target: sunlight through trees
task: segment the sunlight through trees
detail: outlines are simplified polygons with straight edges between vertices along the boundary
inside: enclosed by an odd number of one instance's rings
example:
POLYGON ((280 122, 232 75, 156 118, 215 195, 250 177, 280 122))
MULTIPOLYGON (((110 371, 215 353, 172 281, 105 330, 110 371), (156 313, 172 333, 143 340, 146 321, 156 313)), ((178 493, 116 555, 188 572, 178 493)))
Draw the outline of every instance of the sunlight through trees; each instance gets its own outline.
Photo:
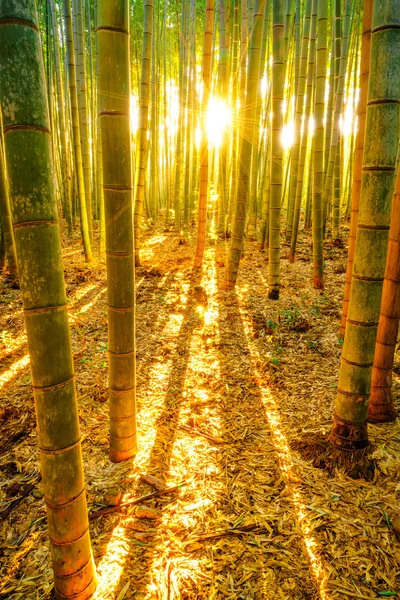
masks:
POLYGON ((9 598, 69 599, 180 598, 366 598, 395 596, 399 591, 398 418, 398 339, 400 307, 400 0, 0 0, 0 513, 4 546, 0 547, 0 595, 9 598))

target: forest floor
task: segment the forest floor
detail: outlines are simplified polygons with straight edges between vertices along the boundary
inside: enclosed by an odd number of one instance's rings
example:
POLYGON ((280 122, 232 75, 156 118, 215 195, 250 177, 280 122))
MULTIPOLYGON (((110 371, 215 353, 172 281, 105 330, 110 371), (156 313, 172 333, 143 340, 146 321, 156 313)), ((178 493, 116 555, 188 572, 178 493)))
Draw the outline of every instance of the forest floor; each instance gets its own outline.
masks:
MULTIPOLYGON (((314 467, 312 459, 298 451, 302 441, 326 438, 331 425, 342 342, 338 337, 347 250, 326 245, 326 286, 323 292, 311 288, 310 235, 301 231, 297 263, 288 264, 288 247, 282 249, 282 288, 279 302, 267 299, 267 256, 247 241, 236 292, 222 290, 227 244, 214 239, 208 244, 202 272, 193 271, 194 232, 186 233, 186 243, 180 245, 178 235, 161 227, 148 229, 143 246, 143 266, 137 270, 137 357, 139 450, 135 459, 116 465, 108 461, 106 273, 103 261, 85 266, 78 239, 64 242, 64 259, 78 391, 88 503, 92 513, 104 507, 113 487, 123 493, 123 502, 155 491, 140 479, 140 474, 152 474, 171 486, 183 483, 179 491, 145 502, 157 519, 140 519, 135 505, 91 520, 91 535, 99 579, 96 600, 150 599, 317 599, 376 598, 400 594, 400 545, 389 523, 400 513, 400 423, 369 427, 376 470, 370 481, 349 478, 341 471, 314 467)), ((0 281, 0 597, 29 600, 52 598, 52 578, 43 494, 40 482, 33 396, 19 291, 0 281)), ((399 384, 395 376, 395 397, 399 398, 399 384)))

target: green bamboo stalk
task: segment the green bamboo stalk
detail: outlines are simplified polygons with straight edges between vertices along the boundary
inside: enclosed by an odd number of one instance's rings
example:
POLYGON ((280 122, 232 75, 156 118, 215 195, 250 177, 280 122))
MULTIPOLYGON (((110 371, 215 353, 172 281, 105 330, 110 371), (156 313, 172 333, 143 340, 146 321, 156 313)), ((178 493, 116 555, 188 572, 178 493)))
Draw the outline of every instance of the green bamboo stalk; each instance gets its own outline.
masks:
MULTIPOLYGON (((96 177, 97 195, 99 211, 99 252, 100 258, 105 258, 105 239, 106 235, 105 230, 105 212, 103 186, 103 176, 102 153, 101 133, 100 120, 97 116, 95 119, 96 126, 95 130, 96 140, 96 152, 95 156, 96 162, 96 177)), ((98 81, 99 75, 98 44, 98 39, 96 34, 95 39, 96 69, 96 81, 98 81)), ((94 0, 94 13, 95 31, 97 28, 97 0, 94 0)), ((98 86, 96 86, 97 98, 97 106, 99 102, 99 91, 98 86)), ((95 116, 93 112, 93 118, 95 116)))
POLYGON ((66 43, 70 103, 71 117, 72 133, 74 149, 75 167, 80 213, 81 232, 86 261, 91 263, 92 259, 92 254, 87 215, 85 193, 80 132, 76 83, 75 54, 74 50, 72 24, 71 5, 70 0, 63 0, 66 43))
POLYGON ((237 147, 235 164, 233 168, 232 178, 232 183, 234 191, 234 196, 231 202, 231 214, 229 219, 230 231, 233 227, 233 219, 236 209, 236 204, 238 196, 239 176, 239 169, 241 146, 241 132, 243 125, 241 117, 245 104, 247 76, 247 0, 242 0, 241 4, 240 23, 240 39, 238 43, 240 46, 239 71, 238 94, 234 117, 236 123, 237 139, 237 147))
POLYGON ((107 0, 98 0, 98 16, 97 27, 99 66, 99 104, 103 165, 103 183, 106 223, 107 287, 108 309, 109 388, 110 410, 110 461, 120 462, 133 456, 137 450, 136 405, 135 319, 135 302, 133 200, 130 118, 130 63, 129 40, 129 0, 117 0, 111 3, 107 0))
MULTIPOLYGON (((226 103, 228 90, 228 46, 227 23, 227 19, 226 15, 227 11, 226 0, 220 0, 219 21, 219 63, 218 67, 219 89, 219 97, 226 103)), ((226 204, 227 196, 227 188, 226 184, 227 178, 227 150, 228 138, 226 132, 224 132, 218 155, 219 157, 218 184, 218 215, 217 232, 220 236, 224 237, 226 233, 226 214, 227 208, 226 204)))
POLYGON ((255 5, 254 0, 247 0, 247 49, 248 47, 249 49, 251 40, 253 24, 254 14, 255 5))
MULTIPOLYGON (((324 190, 324 223, 326 220, 330 196, 331 195, 332 183, 336 161, 336 154, 339 154, 339 174, 340 172, 340 118, 342 110, 346 71, 347 64, 349 31, 350 21, 349 16, 350 0, 346 0, 346 7, 345 12, 348 16, 344 21, 343 34, 343 40, 340 33, 336 50, 339 54, 335 58, 335 68, 338 72, 335 85, 335 94, 331 141, 329 153, 329 157, 324 190)), ((338 223, 336 223, 336 234, 338 231, 338 223)))
POLYGON ((313 177, 312 220, 313 248, 314 282, 314 287, 318 289, 323 289, 324 285, 323 231, 323 196, 324 170, 324 123, 325 93, 327 62, 327 36, 328 0, 319 0, 317 16, 318 23, 316 57, 316 80, 314 114, 315 127, 313 149, 314 168, 313 177))
POLYGON ((199 154, 195 137, 198 125, 198 118, 200 106, 197 91, 197 75, 196 70, 197 64, 196 51, 196 1, 192 0, 193 8, 193 23, 191 35, 191 53, 192 57, 191 61, 192 67, 192 80, 191 84, 192 88, 191 94, 192 98, 191 111, 191 130, 192 160, 192 168, 190 192, 190 209, 189 220, 193 225, 195 211, 198 203, 199 169, 199 154))
POLYGON ((261 181, 259 189, 259 207, 261 218, 257 239, 257 246, 260 251, 269 248, 269 213, 271 161, 271 122, 270 118, 271 106, 271 69, 270 60, 265 58, 271 56, 272 38, 270 25, 271 9, 271 2, 268 0, 268 5, 264 14, 264 19, 263 38, 261 54, 261 63, 264 67, 263 75, 266 79, 267 87, 262 109, 263 113, 263 131, 264 133, 262 141, 263 161, 261 181))
MULTIPOLYGON (((175 228, 180 232, 181 224, 181 210, 182 198, 183 178, 185 163, 184 144, 185 116, 187 83, 187 79, 185 71, 186 59, 186 52, 185 35, 181 35, 179 47, 179 105, 180 109, 179 114, 176 146, 175 169, 174 201, 175 223, 175 228)), ((181 31, 185 33, 188 19, 185 0, 182 0, 181 31)))
MULTIPOLYGON (((246 86, 247 78, 247 0, 241 0, 241 22, 240 45, 240 73, 239 94, 240 108, 242 111, 245 103, 246 86)), ((240 128, 241 122, 239 117, 239 126, 240 128)))
POLYGON ((301 131, 302 119, 304 112, 304 100, 306 88, 307 76, 307 64, 311 17, 311 0, 306 0, 303 32, 303 36, 300 50, 300 2, 297 0, 296 5, 296 63, 299 55, 299 68, 298 83, 296 95, 295 124, 295 131, 294 142, 292 148, 292 159, 290 177, 288 212, 286 231, 286 239, 291 242, 293 229, 297 226, 294 223, 295 212, 298 219, 300 207, 296 206, 296 200, 297 184, 299 176, 299 166, 301 142, 301 131))
POLYGON ((378 330, 374 356, 374 363, 371 380, 371 390, 368 417, 369 422, 385 422, 394 421, 397 417, 397 412, 393 402, 392 389, 392 372, 397 342, 400 318, 400 169, 398 169, 392 207, 388 249, 383 287, 378 330))
POLYGON ((358 221, 348 318, 339 374, 339 382, 331 440, 334 447, 347 452, 355 452, 368 446, 367 420, 371 378, 378 324, 388 244, 392 198, 397 166, 398 143, 400 130, 400 0, 384 0, 374 3, 372 26, 370 71, 367 109, 365 143, 363 160, 361 200, 358 221))
POLYGON ((266 0, 255 0, 252 34, 249 51, 247 82, 247 90, 244 108, 241 111, 241 149, 239 155, 239 179, 238 190, 229 256, 224 285, 228 289, 235 288, 242 250, 245 226, 246 209, 249 192, 249 182, 254 131, 254 109, 257 99, 257 93, 264 13, 264 4, 266 0))
POLYGON ((6 265, 6 254, 3 228, 2 226, 1 213, 0 216, 0 271, 1 273, 4 269, 6 265))
POLYGON ((269 136, 266 143, 267 149, 267 154, 265 164, 265 182, 262 188, 262 206, 261 221, 258 236, 258 248, 260 251, 269 247, 269 212, 270 194, 271 188, 270 184, 271 168, 271 149, 270 136, 269 136))
POLYGON ((74 158, 73 143, 72 124, 69 95, 68 74, 68 68, 66 54, 66 45, 64 37, 63 16, 63 12, 62 3, 60 3, 56 12, 57 24, 60 36, 60 56, 61 78, 63 90, 65 122, 67 141, 67 148, 66 146, 69 180, 69 184, 70 198, 69 202, 70 206, 72 227, 74 230, 75 224, 74 201, 74 187, 75 175, 74 158))
POLYGON ((310 145, 310 151, 309 166, 308 177, 306 181, 307 185, 306 198, 305 214, 304 225, 304 229, 308 230, 311 228, 312 214, 312 198, 313 172, 314 168, 313 163, 313 138, 311 138, 310 145))
POLYGON ((3 0, 0 5, 0 94, 3 109, 6 159, 9 173, 11 204, 25 322, 27 335, 37 420, 41 467, 55 585, 55 598, 62 599, 87 600, 96 588, 95 571, 91 550, 82 462, 78 412, 61 249, 61 244, 55 192, 48 103, 35 0, 3 0))
MULTIPOLYGON (((157 156, 158 134, 156 123, 157 119, 157 61, 156 35, 152 35, 152 42, 151 76, 151 106, 150 129, 150 178, 149 193, 150 215, 152 220, 155 221, 157 216, 158 194, 158 176, 159 166, 157 163, 157 156)), ((152 28, 154 32, 156 31, 155 12, 153 9, 153 21, 152 28)))
POLYGON ((135 246, 135 262, 136 266, 140 266, 140 245, 143 214, 143 209, 145 182, 148 157, 148 117, 150 94, 150 83, 151 65, 152 43, 153 0, 145 0, 144 7, 144 23, 143 36, 142 59, 142 70, 140 87, 139 120, 137 135, 137 155, 135 175, 135 201, 134 218, 135 230, 134 234, 135 246))
POLYGON ((352 285, 352 276, 359 209, 361 197, 362 169, 365 138, 365 129, 370 65, 371 37, 372 17, 374 5, 374 0, 365 0, 363 17, 360 72, 360 95, 357 114, 358 122, 358 127, 355 144, 354 161, 351 197, 351 220, 350 224, 348 257, 345 280, 344 295, 342 311, 342 317, 339 331, 342 338, 344 338, 346 328, 347 316, 349 307, 350 293, 352 285))
POLYGON ((170 218, 170 212, 172 203, 171 192, 171 166, 170 161, 169 140, 167 124, 168 108, 167 79, 167 0, 164 0, 163 15, 163 71, 164 76, 163 87, 163 92, 164 140, 165 172, 165 185, 166 207, 166 212, 165 219, 167 225, 170 218))
POLYGON ((71 178, 69 170, 67 140, 65 118, 65 111, 63 87, 59 48, 60 44, 59 39, 59 31, 57 19, 57 13, 55 0, 50 0, 50 9, 52 21, 54 48, 54 58, 56 81, 57 86, 58 114, 59 122, 61 149, 61 159, 63 186, 63 194, 65 213, 68 229, 68 233, 72 235, 71 187, 71 178))
POLYGON ((93 243, 92 206, 91 181, 91 164, 89 130, 89 121, 87 103, 87 84, 86 63, 85 34, 83 14, 83 5, 82 0, 74 0, 76 7, 76 14, 74 14, 74 21, 76 20, 77 41, 76 45, 78 50, 76 57, 77 61, 77 83, 80 131, 81 135, 83 169, 86 207, 88 226, 91 243, 93 243))
MULTIPOLYGON (((47 88, 49 112, 50 126, 51 131, 54 132, 54 121, 53 98, 53 86, 52 77, 53 67, 52 63, 53 57, 51 51, 51 18, 49 12, 49 6, 47 0, 43 5, 45 25, 45 51, 43 47, 43 52, 45 52, 46 59, 45 63, 47 88)), ((55 156, 55 149, 54 144, 55 140, 55 136, 52 135, 52 141, 51 139, 53 156, 55 156)))
MULTIPOLYGON (((344 190, 345 204, 344 220, 346 221, 349 219, 351 207, 351 183, 353 179, 355 156, 355 147, 357 136, 357 132, 352 127, 350 151, 349 154, 351 158, 348 162, 348 167, 347 171, 346 184, 344 190)), ((361 60, 356 60, 354 65, 353 74, 353 91, 352 114, 357 115, 357 97, 355 92, 360 78, 359 69, 360 71, 361 60)), ((356 46, 358 49, 359 45, 357 42, 356 46)), ((356 54, 355 50, 354 54, 356 54)))
POLYGON ((333 188, 332 211, 332 240, 337 243, 340 239, 340 215, 341 207, 340 209, 341 193, 341 150, 339 144, 336 154, 333 178, 333 188))
POLYGON ((285 65, 284 25, 283 2, 277 0, 273 0, 273 45, 272 68, 272 113, 271 146, 271 184, 269 218, 269 268, 268 277, 269 291, 268 298, 273 299, 279 299, 280 277, 280 227, 282 192, 283 162, 282 163, 283 151, 281 139, 283 120, 282 104, 284 99, 285 65))
POLYGON ((97 173, 96 159, 97 153, 97 141, 96 128, 97 130, 96 105, 95 80, 93 73, 93 55, 92 32, 91 5, 90 0, 86 0, 86 11, 88 34, 89 74, 90 90, 90 134, 92 142, 91 161, 92 202, 93 211, 95 214, 95 218, 98 218, 99 203, 98 196, 97 173))
POLYGON ((238 3, 234 3, 233 14, 232 49, 232 124, 233 122, 231 137, 232 148, 231 153, 230 187, 229 194, 228 212, 226 228, 229 233, 231 232, 232 220, 237 194, 237 189, 238 177, 237 177, 239 141, 238 108, 240 69, 240 56, 239 11, 238 3))
POLYGON ((303 33, 302 52, 300 68, 298 102, 301 102, 301 96, 303 92, 304 80, 306 76, 306 99, 304 111, 304 122, 298 165, 294 215, 289 257, 290 262, 294 262, 300 219, 300 215, 303 192, 303 186, 307 154, 308 139, 310 136, 310 114, 312 102, 315 60, 315 47, 317 16, 317 5, 316 0, 306 0, 304 27, 303 33))
POLYGON ((196 252, 194 264, 197 268, 201 266, 204 254, 206 234, 207 214, 208 184, 208 144, 206 122, 206 112, 210 95, 211 77, 211 55, 213 31, 214 7, 214 0, 206 0, 206 15, 204 35, 203 60, 202 64, 203 94, 201 113, 202 129, 200 157, 200 178, 199 201, 198 222, 196 252))
POLYGON ((253 141, 250 180, 249 204, 247 230, 247 238, 252 241, 256 239, 257 235, 257 200, 258 196, 257 191, 258 176, 260 168, 260 154, 259 149, 261 148, 260 131, 260 126, 261 108, 262 102, 260 90, 260 84, 264 71, 266 48, 266 38, 264 34, 266 28, 267 16, 269 8, 269 0, 264 1, 264 8, 263 33, 261 47, 260 60, 258 74, 256 103, 253 109, 255 113, 254 124, 254 130, 252 136, 253 141))
POLYGON ((190 193, 190 187, 192 164, 192 138, 191 125, 192 121, 191 117, 192 93, 192 78, 193 64, 191 54, 191 25, 193 21, 193 4, 192 0, 187 0, 187 12, 185 42, 184 87, 184 145, 185 149, 184 156, 183 196, 183 206, 184 210, 183 221, 185 228, 189 223, 189 212, 191 196, 190 193))
POLYGON ((7 262, 7 267, 10 274, 15 276, 17 273, 17 261, 11 214, 5 165, 4 158, 2 137, 0 134, 0 214, 2 229, 2 236, 4 251, 4 255, 7 262))
POLYGON ((285 63, 288 59, 289 52, 290 46, 290 39, 292 15, 292 6, 293 0, 286 0, 286 5, 284 23, 284 47, 285 63))
POLYGON ((333 110, 334 106, 335 84, 335 38, 333 34, 331 37, 331 50, 328 89, 328 96, 326 112, 325 142, 324 149, 324 172, 327 173, 330 146, 331 142, 332 124, 333 110))

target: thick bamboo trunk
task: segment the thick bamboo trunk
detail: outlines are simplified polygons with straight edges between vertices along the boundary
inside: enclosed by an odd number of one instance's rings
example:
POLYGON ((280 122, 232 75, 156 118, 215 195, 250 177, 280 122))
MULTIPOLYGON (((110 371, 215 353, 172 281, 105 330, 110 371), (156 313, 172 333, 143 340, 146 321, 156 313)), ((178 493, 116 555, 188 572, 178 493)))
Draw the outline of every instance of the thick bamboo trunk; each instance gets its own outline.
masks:
POLYGON ((373 422, 385 422, 394 420, 398 416, 393 403, 392 392, 392 370, 400 320, 400 169, 398 169, 395 193, 393 201, 385 277, 383 286, 381 307, 374 358, 374 364, 372 372, 370 402, 368 412, 368 421, 373 422))
POLYGON ((372 27, 370 72, 367 109, 365 146, 363 159, 361 200, 358 222, 347 327, 340 368, 338 392, 331 438, 332 445, 342 450, 353 451, 364 448, 368 445, 367 422, 371 378, 385 270, 393 190, 397 164, 398 142, 400 131, 400 88, 398 84, 400 80, 400 0, 385 0, 374 4, 372 27))
POLYGON ((5 148, 10 180, 10 191, 16 247, 36 409, 41 467, 51 552, 55 581, 55 598, 62 599, 87 600, 93 593, 96 586, 94 565, 91 550, 82 462, 78 412, 62 259, 54 180, 50 127, 46 87, 35 0, 3 0, 0 5, 0 98, 4 113, 5 148))
POLYGON ((351 196, 351 220, 350 224, 348 258, 346 272, 342 313, 340 328, 340 336, 344 338, 346 327, 347 318, 352 280, 352 275, 356 237, 361 191, 362 166, 365 138, 365 130, 370 62, 372 16, 374 4, 374 0, 364 0, 364 7, 362 33, 360 77, 360 95, 357 114, 358 122, 358 128, 356 136, 354 157, 353 164, 353 176, 351 196))
POLYGON ((107 274, 109 374, 110 421, 110 459, 114 462, 120 462, 133 456, 137 450, 136 411, 135 335, 135 295, 133 221, 133 198, 130 119, 129 5, 128 0, 120 0, 111 3, 107 0, 98 0, 98 15, 97 28, 99 63, 99 104, 103 165, 103 185, 105 207, 107 274))

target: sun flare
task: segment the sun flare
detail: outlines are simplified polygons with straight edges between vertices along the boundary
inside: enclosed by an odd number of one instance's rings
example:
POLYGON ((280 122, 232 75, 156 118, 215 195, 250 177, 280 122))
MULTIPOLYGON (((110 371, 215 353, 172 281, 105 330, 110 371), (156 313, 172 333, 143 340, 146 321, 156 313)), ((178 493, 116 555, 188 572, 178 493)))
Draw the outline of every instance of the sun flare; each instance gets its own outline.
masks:
POLYGON ((229 106, 221 100, 211 96, 208 107, 206 123, 207 127, 207 135, 210 144, 216 148, 220 146, 222 142, 222 138, 225 131, 231 124, 232 120, 232 112, 229 106))

